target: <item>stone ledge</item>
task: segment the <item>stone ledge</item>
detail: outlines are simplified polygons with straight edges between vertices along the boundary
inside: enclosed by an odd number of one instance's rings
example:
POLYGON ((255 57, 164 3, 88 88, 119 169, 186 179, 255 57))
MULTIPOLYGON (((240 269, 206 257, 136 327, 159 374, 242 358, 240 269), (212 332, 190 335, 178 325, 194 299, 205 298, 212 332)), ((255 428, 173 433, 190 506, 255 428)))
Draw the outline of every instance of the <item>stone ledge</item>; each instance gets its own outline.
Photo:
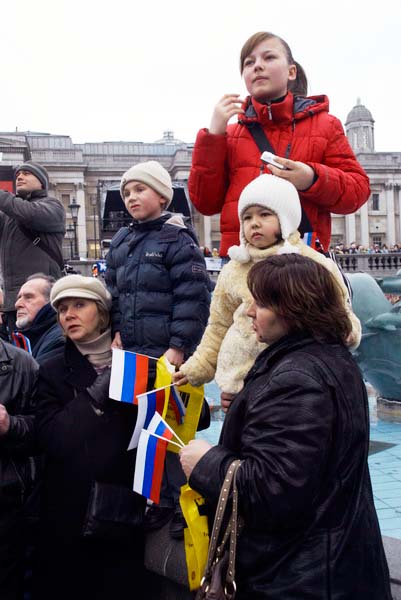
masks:
POLYGON ((390 573, 391 587, 393 598, 393 600, 401 600, 401 541, 400 539, 383 536, 383 543, 386 555, 390 573))

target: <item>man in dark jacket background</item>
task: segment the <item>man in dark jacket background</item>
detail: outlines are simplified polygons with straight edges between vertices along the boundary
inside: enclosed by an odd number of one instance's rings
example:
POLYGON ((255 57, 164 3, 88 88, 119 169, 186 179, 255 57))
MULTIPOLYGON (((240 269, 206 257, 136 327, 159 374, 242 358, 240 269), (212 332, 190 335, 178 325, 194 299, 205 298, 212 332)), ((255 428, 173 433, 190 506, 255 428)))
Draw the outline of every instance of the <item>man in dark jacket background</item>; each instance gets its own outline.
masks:
POLYGON ((5 600, 23 600, 23 590, 24 561, 27 547, 27 522, 25 518, 25 511, 33 487, 35 472, 33 457, 34 451, 34 419, 33 412, 38 366, 34 359, 26 352, 0 340, 0 599, 5 600))
POLYGON ((4 320, 3 322, 3 310, 4 294, 2 289, 0 286, 0 338, 6 341, 8 341, 8 335, 7 328, 5 322, 4 320))
POLYGON ((41 272, 57 279, 61 276, 61 270, 63 265, 62 246, 65 230, 65 211, 60 201, 48 195, 49 178, 46 169, 38 163, 29 161, 16 168, 15 186, 16 194, 0 190, 0 269, 2 273, 5 298, 3 308, 10 333, 15 327, 15 311, 14 306, 19 289, 29 275, 36 272, 41 272))
POLYGON ((52 277, 39 272, 28 277, 26 281, 19 290, 15 304, 16 312, 16 333, 19 333, 29 340, 32 355, 39 364, 46 358, 64 346, 65 339, 61 328, 57 322, 57 315, 50 303, 50 292, 56 280, 52 277))

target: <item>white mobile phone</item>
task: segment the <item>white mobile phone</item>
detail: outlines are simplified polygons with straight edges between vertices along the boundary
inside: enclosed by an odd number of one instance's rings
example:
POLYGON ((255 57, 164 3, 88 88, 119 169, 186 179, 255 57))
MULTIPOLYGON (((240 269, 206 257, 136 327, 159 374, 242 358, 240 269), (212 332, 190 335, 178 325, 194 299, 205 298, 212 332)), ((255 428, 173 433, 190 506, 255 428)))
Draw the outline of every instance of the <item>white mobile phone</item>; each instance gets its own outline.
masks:
POLYGON ((266 163, 270 164, 282 170, 285 170, 286 168, 285 166, 279 163, 274 159, 278 158, 272 153, 268 151, 264 151, 261 156, 261 160, 266 163))

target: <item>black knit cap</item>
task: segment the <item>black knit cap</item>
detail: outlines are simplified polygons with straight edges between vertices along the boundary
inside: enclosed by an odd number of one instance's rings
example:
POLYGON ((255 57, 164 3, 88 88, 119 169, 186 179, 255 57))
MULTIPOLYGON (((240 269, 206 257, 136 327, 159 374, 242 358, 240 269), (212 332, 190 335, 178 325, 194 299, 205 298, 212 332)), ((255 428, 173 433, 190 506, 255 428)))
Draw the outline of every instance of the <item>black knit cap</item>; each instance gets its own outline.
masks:
POLYGON ((31 173, 39 180, 42 185, 43 189, 48 190, 49 179, 47 171, 43 166, 33 161, 27 161, 15 169, 15 177, 17 176, 18 172, 22 171, 26 171, 31 173))

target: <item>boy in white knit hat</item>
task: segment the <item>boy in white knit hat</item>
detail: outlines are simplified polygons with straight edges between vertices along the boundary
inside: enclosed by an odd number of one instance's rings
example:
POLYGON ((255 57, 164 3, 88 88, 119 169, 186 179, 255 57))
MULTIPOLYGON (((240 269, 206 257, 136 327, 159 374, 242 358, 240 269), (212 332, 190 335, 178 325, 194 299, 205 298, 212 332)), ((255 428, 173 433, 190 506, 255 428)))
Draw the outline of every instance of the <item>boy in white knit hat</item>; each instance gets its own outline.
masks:
MULTIPOLYGON (((177 368, 193 353, 203 334, 209 314, 210 296, 210 282, 203 255, 192 230, 186 227, 181 215, 167 212, 173 197, 173 188, 170 173, 157 161, 146 161, 133 166, 122 176, 120 188, 122 198, 133 221, 128 227, 124 227, 113 237, 106 261, 105 282, 112 296, 112 316, 113 346, 157 358, 163 355, 177 368)), ((147 513, 146 522, 148 529, 160 526, 171 517, 170 532, 173 537, 181 537, 183 533, 183 521, 179 506, 180 487, 186 480, 177 456, 169 452, 167 456, 160 505, 147 513)), ((154 383, 154 372, 149 374, 149 386, 154 383)))
POLYGON ((182 365, 174 377, 176 383, 181 384, 188 382, 196 386, 210 381, 214 378, 221 391, 221 402, 223 410, 227 410, 234 396, 242 389, 244 378, 258 355, 267 345, 258 342, 247 312, 252 300, 247 284, 247 274, 254 263, 274 254, 295 252, 307 256, 326 266, 336 279, 341 288, 345 304, 354 328, 347 343, 354 349, 359 345, 361 334, 360 322, 352 311, 348 292, 339 269, 334 262, 305 244, 297 230, 301 220, 301 207, 298 193, 294 185, 282 178, 264 173, 248 184, 241 193, 238 205, 241 245, 231 247, 228 252, 231 259, 220 272, 213 295, 208 325, 200 343, 192 357, 182 365))

